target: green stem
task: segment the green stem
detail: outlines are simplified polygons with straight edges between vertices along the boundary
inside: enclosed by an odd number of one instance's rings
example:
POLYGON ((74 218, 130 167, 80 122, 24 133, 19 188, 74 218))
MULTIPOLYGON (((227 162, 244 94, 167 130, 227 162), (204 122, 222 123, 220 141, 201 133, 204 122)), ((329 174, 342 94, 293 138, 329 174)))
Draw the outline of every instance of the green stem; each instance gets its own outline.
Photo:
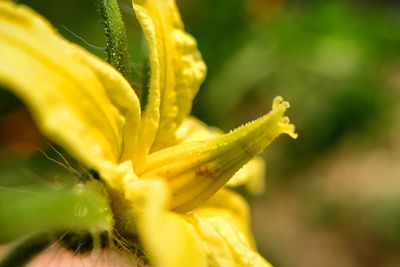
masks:
POLYGON ((102 185, 99 182, 91 181, 84 184, 80 184, 73 188, 55 191, 50 189, 44 190, 29 190, 14 192, 10 191, 4 192, 0 192, 0 244, 10 242, 27 235, 44 231, 49 232, 54 232, 66 229, 77 232, 80 231, 99 232, 103 231, 108 232, 112 231, 114 222, 109 204, 108 198, 102 185))
POLYGON ((125 26, 121 15, 117 0, 96 0, 98 11, 101 17, 105 33, 106 45, 107 61, 113 66, 132 84, 131 79, 131 71, 129 63, 129 58, 127 38, 125 26))

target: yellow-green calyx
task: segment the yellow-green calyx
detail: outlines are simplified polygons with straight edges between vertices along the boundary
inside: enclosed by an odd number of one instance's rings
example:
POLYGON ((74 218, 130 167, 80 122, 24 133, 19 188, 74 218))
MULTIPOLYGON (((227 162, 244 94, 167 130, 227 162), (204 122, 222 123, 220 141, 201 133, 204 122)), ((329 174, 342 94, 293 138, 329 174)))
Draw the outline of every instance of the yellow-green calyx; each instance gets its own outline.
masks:
POLYGON ((154 153, 149 156, 146 170, 143 173, 139 174, 141 178, 151 177, 150 178, 158 177, 166 179, 172 193, 170 208, 180 212, 188 212, 210 197, 219 189, 226 184, 229 179, 244 165, 254 157, 264 150, 276 137, 283 133, 288 134, 295 139, 297 136, 294 132, 294 125, 290 124, 288 117, 282 116, 289 106, 289 102, 283 102, 282 97, 276 97, 273 102, 272 111, 264 116, 229 133, 218 137, 202 141, 192 142, 181 145, 174 146, 154 153))

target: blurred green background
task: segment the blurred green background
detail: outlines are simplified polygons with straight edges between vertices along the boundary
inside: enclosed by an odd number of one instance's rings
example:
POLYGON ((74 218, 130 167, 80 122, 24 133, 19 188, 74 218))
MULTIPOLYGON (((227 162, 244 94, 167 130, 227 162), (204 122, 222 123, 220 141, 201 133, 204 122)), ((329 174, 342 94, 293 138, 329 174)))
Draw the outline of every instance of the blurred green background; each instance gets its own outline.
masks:
MULTIPOLYGON (((267 191, 258 198, 248 196, 251 204, 253 229, 260 252, 276 266, 291 267, 315 267, 400 266, 400 140, 397 136, 400 129, 400 111, 398 103, 400 91, 400 3, 396 1, 337 1, 231 0, 177 0, 187 31, 195 36, 208 68, 208 76, 194 104, 194 114, 209 124, 228 130, 268 112, 274 96, 281 95, 293 105, 288 114, 296 125, 299 137, 296 141, 284 136, 270 146, 264 154, 267 162, 267 191)), ((0 90, 0 147, 1 187, 35 182, 31 173, 45 173, 58 179, 53 186, 68 180, 64 173, 46 169, 46 160, 36 147, 46 147, 46 141, 35 130, 29 117, 16 99, 0 90)), ((48 18, 64 37, 105 58, 103 32, 92 1, 71 0, 67 1, 58 0, 48 1, 27 0, 23 1, 48 18)), ((146 46, 128 0, 121 0, 120 4, 128 29, 129 47, 135 80, 142 84, 147 69, 146 46)))

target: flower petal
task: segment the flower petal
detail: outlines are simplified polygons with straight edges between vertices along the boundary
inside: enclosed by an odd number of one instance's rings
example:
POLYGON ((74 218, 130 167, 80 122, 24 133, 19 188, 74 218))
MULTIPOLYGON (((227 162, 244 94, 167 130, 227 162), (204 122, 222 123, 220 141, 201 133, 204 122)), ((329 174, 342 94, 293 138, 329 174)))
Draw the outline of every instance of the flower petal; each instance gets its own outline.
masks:
POLYGON ((139 180, 131 183, 125 195, 127 199, 131 201, 132 205, 137 222, 137 230, 146 250, 149 255, 150 259, 155 266, 166 267, 188 266, 199 267, 207 267, 205 254, 199 237, 188 222, 180 215, 167 211, 169 196, 167 185, 161 180, 150 180, 139 180))
POLYGON ((195 213, 203 216, 205 215, 209 216, 217 214, 221 211, 221 214, 229 215, 230 220, 235 224, 246 237, 247 241, 252 248, 255 248, 252 235, 249 231, 249 227, 250 223, 249 221, 250 215, 249 207, 247 203, 243 197, 237 193, 227 188, 223 188, 193 211, 195 213))
POLYGON ((217 267, 221 266, 226 267, 235 267, 236 265, 233 255, 229 246, 225 240, 223 236, 218 233, 211 223, 204 219, 200 216, 196 214, 191 214, 193 215, 189 215, 187 219, 189 223, 191 223, 193 227, 197 233, 201 238, 205 252, 207 257, 208 265, 217 267))
POLYGON ((211 196, 227 183, 230 178, 245 164, 261 152, 276 138, 281 134, 285 133, 295 138, 297 136, 294 132, 294 125, 290 124, 288 117, 284 117, 284 113, 289 106, 289 103, 283 101, 280 96, 274 99, 272 111, 266 115, 227 134, 214 138, 202 141, 192 142, 186 143, 165 149, 152 154, 149 156, 147 168, 143 173, 139 173, 141 178, 152 177, 161 177, 166 179, 173 193, 173 197, 171 203, 171 209, 181 212, 188 212, 200 204, 211 196))
POLYGON ((264 258, 251 248, 251 247, 243 232, 231 221, 229 217, 225 217, 224 214, 215 214, 215 216, 212 215, 193 217, 198 220, 192 224, 203 238, 205 245, 212 248, 208 252, 209 261, 216 264, 210 266, 227 266, 226 263, 230 261, 230 256, 234 259, 235 265, 227 265, 230 266, 253 267, 272 267, 264 258), (222 243, 226 243, 226 245, 230 250, 231 256, 221 249, 226 247, 218 247, 212 244, 218 239, 218 246, 222 243), (203 233, 208 231, 212 233, 214 240, 211 239, 203 233), (207 224, 207 228, 203 227, 207 224))
POLYGON ((179 144, 210 139, 224 134, 223 131, 215 127, 212 127, 207 125, 201 121, 194 117, 188 117, 181 125, 178 129, 176 133, 177 140, 179 144))
POLYGON ((130 172, 129 177, 133 177, 127 163, 117 166, 124 154, 124 149, 131 151, 135 141, 123 141, 128 134, 134 140, 140 116, 139 103, 135 94, 126 81, 110 66, 76 46, 69 43, 60 37, 45 19, 27 7, 14 4, 10 1, 0 1, 0 85, 15 94, 24 102, 31 112, 40 130, 50 139, 63 147, 72 155, 90 167, 100 171, 101 175, 111 184, 115 183, 113 173, 121 172, 125 173, 130 172))
POLYGON ((244 185, 247 190, 254 195, 258 195, 263 193, 265 189, 265 160, 261 157, 256 157, 250 161, 242 167, 239 171, 235 173, 233 177, 228 181, 227 186, 231 187, 235 187, 239 186, 244 185))
POLYGON ((78 51, 82 53, 81 59, 88 64, 97 75, 97 77, 101 82, 104 87, 109 98, 113 104, 123 116, 125 119, 125 123, 123 127, 123 153, 120 161, 129 160, 133 160, 135 148, 137 144, 137 138, 141 119, 140 112, 140 103, 135 93, 127 81, 116 71, 107 64, 107 63, 100 60, 96 57, 81 49, 78 51))
POLYGON ((193 214, 188 216, 188 220, 201 237, 207 254, 208 260, 211 266, 244 266, 270 267, 271 265, 256 252, 251 235, 249 232, 249 210, 247 204, 244 199, 237 194, 226 189, 220 191, 194 211, 193 214))
POLYGON ((206 67, 197 48, 196 40, 184 31, 182 22, 174 0, 133 0, 133 6, 148 43, 150 56, 151 72, 150 91, 147 105, 144 112, 139 144, 143 144, 140 153, 147 153, 151 150, 155 151, 175 143, 175 131, 191 110, 192 101, 205 77, 206 67))

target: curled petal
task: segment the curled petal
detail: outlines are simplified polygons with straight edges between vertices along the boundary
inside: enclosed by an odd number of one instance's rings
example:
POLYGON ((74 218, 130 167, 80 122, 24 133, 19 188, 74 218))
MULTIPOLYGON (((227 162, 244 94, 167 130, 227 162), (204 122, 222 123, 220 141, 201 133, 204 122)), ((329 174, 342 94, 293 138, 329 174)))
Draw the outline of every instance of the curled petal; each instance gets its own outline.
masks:
POLYGON ((141 161, 150 150, 155 151, 175 143, 175 131, 190 112, 192 101, 205 77, 206 67, 197 48, 196 40, 184 31, 182 22, 174 0, 133 0, 133 6, 137 17, 141 25, 148 43, 151 71, 150 89, 147 106, 144 111, 139 142, 141 146, 138 151, 138 161, 141 161))
MULTIPOLYGON (((21 99, 29 109, 39 128, 48 138, 65 148, 69 153, 88 166, 100 172, 102 176, 112 185, 117 183, 118 176, 131 173, 127 176, 133 177, 127 163, 119 166, 120 159, 124 156, 125 145, 124 136, 132 134, 133 141, 138 128, 131 123, 136 123, 140 117, 140 111, 136 95, 121 75, 110 66, 76 46, 71 44, 60 37, 47 21, 30 9, 24 6, 14 4, 9 1, 0 1, 0 85, 13 93, 21 99)), ((129 143, 126 148, 130 151, 133 144, 129 143)))
POLYGON ((125 122, 122 129, 123 149, 120 161, 133 160, 134 156, 133 156, 135 148, 137 145, 137 139, 141 117, 140 114, 140 103, 136 95, 128 82, 124 79, 120 73, 116 71, 106 63, 91 54, 87 53, 81 49, 76 50, 81 53, 81 59, 91 67, 106 90, 107 96, 125 119, 125 122))

